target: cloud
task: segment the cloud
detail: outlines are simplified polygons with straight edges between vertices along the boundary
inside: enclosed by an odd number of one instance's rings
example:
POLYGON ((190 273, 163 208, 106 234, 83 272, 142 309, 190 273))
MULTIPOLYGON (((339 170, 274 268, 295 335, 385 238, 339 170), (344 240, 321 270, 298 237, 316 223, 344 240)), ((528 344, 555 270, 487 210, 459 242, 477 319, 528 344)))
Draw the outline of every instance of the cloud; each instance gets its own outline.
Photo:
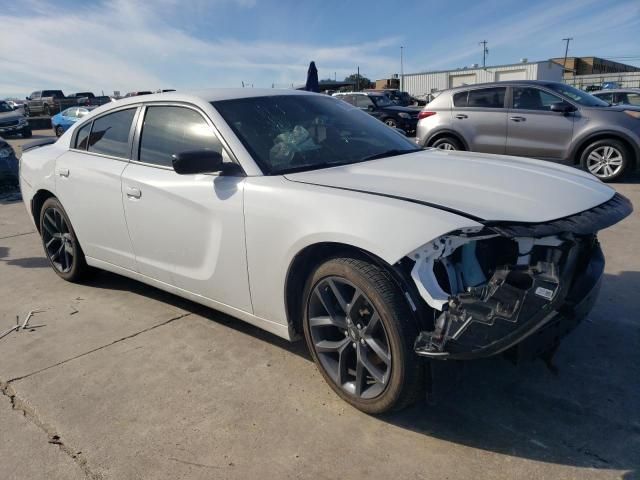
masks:
MULTIPOLYGON (((91 89, 104 92, 165 88, 193 88, 217 86, 239 86, 242 81, 248 81, 258 86, 269 86, 273 83, 287 84, 304 82, 308 61, 315 60, 320 67, 322 77, 333 76, 335 71, 341 78, 355 71, 354 58, 358 59, 363 71, 371 75, 379 73, 387 75, 396 67, 397 60, 381 54, 380 50, 397 44, 398 38, 384 38, 365 43, 334 46, 254 40, 244 41, 232 38, 203 39, 184 29, 177 28, 172 18, 179 13, 184 16, 195 15, 211 3, 202 1, 157 0, 141 4, 131 1, 119 0, 90 7, 65 8, 60 6, 53 11, 38 0, 30 0, 24 4, 25 11, 19 16, 16 12, 0 13, 0 42, 3 46, 0 56, 0 68, 7 80, 0 95, 23 94, 43 88, 62 88, 69 91, 91 89), (6 90, 21 85, 20 91, 6 90)), ((253 0, 216 0, 217 6, 233 4, 236 8, 251 9, 256 5, 253 0)))

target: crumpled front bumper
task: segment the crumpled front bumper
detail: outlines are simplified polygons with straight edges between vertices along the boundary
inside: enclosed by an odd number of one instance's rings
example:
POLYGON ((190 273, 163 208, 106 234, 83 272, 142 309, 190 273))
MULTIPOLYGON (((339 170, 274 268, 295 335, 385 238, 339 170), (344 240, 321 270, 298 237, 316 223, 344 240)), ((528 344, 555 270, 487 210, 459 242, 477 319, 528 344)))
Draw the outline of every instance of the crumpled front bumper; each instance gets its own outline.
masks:
POLYGON ((575 246, 570 253, 572 265, 567 263, 564 274, 556 281, 551 281, 546 273, 532 275, 533 281, 527 289, 519 289, 511 285, 506 285, 508 292, 495 291, 489 298, 468 298, 450 312, 443 313, 448 319, 448 329, 459 328, 460 332, 446 342, 443 349, 438 348, 438 339, 433 332, 421 332, 415 343, 415 351, 418 355, 444 359, 471 359, 487 357, 503 352, 517 345, 519 358, 538 356, 551 349, 587 315, 593 306, 599 291, 605 263, 603 254, 598 241, 590 246, 575 246), (552 298, 546 298, 553 289, 553 284, 557 285, 552 298), (510 309, 515 303, 519 304, 510 309))
POLYGON ((564 218, 540 224, 524 224, 485 222, 483 230, 456 232, 432 241, 410 255, 415 260, 412 276, 423 298, 434 311, 433 326, 419 333, 413 349, 420 356, 442 359, 471 359, 491 356, 509 350, 520 358, 531 358, 553 350, 564 335, 571 331, 592 308, 597 297, 604 269, 604 257, 596 236, 597 232, 618 222, 630 214, 634 208, 625 197, 615 194, 610 200, 589 210, 564 218), (441 269, 440 276, 436 275, 438 265, 441 269), (504 253, 516 248, 516 252, 504 253))

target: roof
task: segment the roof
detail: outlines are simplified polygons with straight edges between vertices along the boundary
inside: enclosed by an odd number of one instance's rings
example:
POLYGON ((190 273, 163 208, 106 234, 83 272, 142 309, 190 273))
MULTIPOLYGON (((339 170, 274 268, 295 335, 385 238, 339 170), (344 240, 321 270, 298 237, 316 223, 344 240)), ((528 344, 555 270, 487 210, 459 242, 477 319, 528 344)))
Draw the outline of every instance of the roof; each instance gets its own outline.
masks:
POLYGON ((386 96, 384 92, 380 91, 361 91, 359 92, 340 92, 333 94, 333 96, 354 95, 376 96, 386 96))
POLYGON ((195 100, 208 102, 224 100, 270 96, 293 95, 319 95, 311 92, 288 89, 246 88, 216 88, 214 89, 207 89, 187 91, 179 91, 158 93, 141 96, 136 96, 119 99, 115 102, 118 106, 143 102, 162 101, 175 101, 192 102, 195 100))
POLYGON ((640 88, 633 88, 629 87, 631 88, 624 88, 608 89, 604 89, 596 91, 590 92, 588 92, 592 94, 607 93, 640 93, 640 88))
POLYGON ((490 82, 469 84, 451 88, 442 90, 443 91, 455 91, 478 87, 500 86, 515 85, 535 85, 539 86, 560 85, 566 85, 565 83, 559 82, 540 80, 508 80, 506 81, 490 82))

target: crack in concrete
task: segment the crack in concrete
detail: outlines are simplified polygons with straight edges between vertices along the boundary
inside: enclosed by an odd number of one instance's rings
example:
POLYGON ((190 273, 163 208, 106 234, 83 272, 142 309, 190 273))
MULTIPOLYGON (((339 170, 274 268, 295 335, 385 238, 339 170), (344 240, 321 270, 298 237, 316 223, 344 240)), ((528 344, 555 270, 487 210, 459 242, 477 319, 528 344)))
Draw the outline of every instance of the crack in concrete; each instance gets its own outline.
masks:
POLYGON ((22 236, 28 235, 36 233, 35 231, 32 231, 28 232, 16 234, 0 237, 0 240, 12 238, 22 236))
POLYGON ((142 330, 132 334, 113 341, 109 343, 72 357, 35 371, 21 376, 10 379, 5 383, 9 384, 35 375, 77 359, 101 350, 150 331, 186 317, 193 314, 189 312, 169 319, 165 321, 142 330))
POLYGON ((71 458, 89 480, 99 480, 104 479, 102 475, 92 471, 88 465, 86 459, 80 456, 82 452, 69 446, 62 441, 60 436, 53 427, 45 423, 31 406, 18 396, 12 386, 7 383, 0 380, 0 392, 9 399, 12 410, 22 414, 29 421, 35 425, 48 436, 48 443, 55 445, 64 453, 71 458))
MULTIPOLYGON (((9 399, 12 409, 25 417, 32 423, 42 430, 48 437, 48 443, 55 445, 75 462, 89 480, 99 480, 103 479, 103 475, 95 472, 89 467, 85 458, 81 457, 81 450, 71 447, 62 440, 61 436, 54 427, 46 423, 40 418, 35 409, 31 407, 28 403, 18 396, 11 383, 18 381, 82 357, 145 333, 193 314, 189 312, 169 319, 165 321, 142 330, 86 352, 28 374, 5 381, 0 379, 0 393, 9 399)), ((202 465, 208 467, 217 468, 212 466, 202 465)))

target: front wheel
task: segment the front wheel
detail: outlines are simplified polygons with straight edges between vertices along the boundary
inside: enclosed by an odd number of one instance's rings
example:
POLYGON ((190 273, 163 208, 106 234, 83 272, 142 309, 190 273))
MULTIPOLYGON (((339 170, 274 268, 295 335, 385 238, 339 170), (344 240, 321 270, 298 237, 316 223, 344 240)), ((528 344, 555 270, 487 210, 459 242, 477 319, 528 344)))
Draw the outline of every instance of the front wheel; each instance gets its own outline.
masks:
POLYGON ((58 138, 64 134, 64 129, 60 126, 59 125, 55 127, 55 133, 58 138))
POLYGON ((582 167, 601 180, 605 182, 609 182, 617 180, 621 178, 627 173, 628 167, 631 163, 629 149, 621 142, 614 139, 605 139, 594 142, 585 148, 581 156, 580 160, 582 167))
POLYGON ((392 118, 388 118, 384 120, 384 123, 390 127, 394 128, 398 128, 396 120, 392 118))
POLYGON ((40 230, 43 246, 50 265, 58 276, 68 281, 75 282, 81 280, 89 270, 84 255, 70 221, 63 207, 54 196, 45 201, 42 207, 40 217, 40 230))
POLYGON ((320 265, 307 281, 304 296, 304 334, 310 352, 323 377, 340 397, 361 411, 372 414, 379 414, 394 409, 400 409, 414 402, 422 391, 424 382, 423 363, 412 350, 417 331, 403 295, 385 270, 365 260, 353 258, 333 258, 320 265))

